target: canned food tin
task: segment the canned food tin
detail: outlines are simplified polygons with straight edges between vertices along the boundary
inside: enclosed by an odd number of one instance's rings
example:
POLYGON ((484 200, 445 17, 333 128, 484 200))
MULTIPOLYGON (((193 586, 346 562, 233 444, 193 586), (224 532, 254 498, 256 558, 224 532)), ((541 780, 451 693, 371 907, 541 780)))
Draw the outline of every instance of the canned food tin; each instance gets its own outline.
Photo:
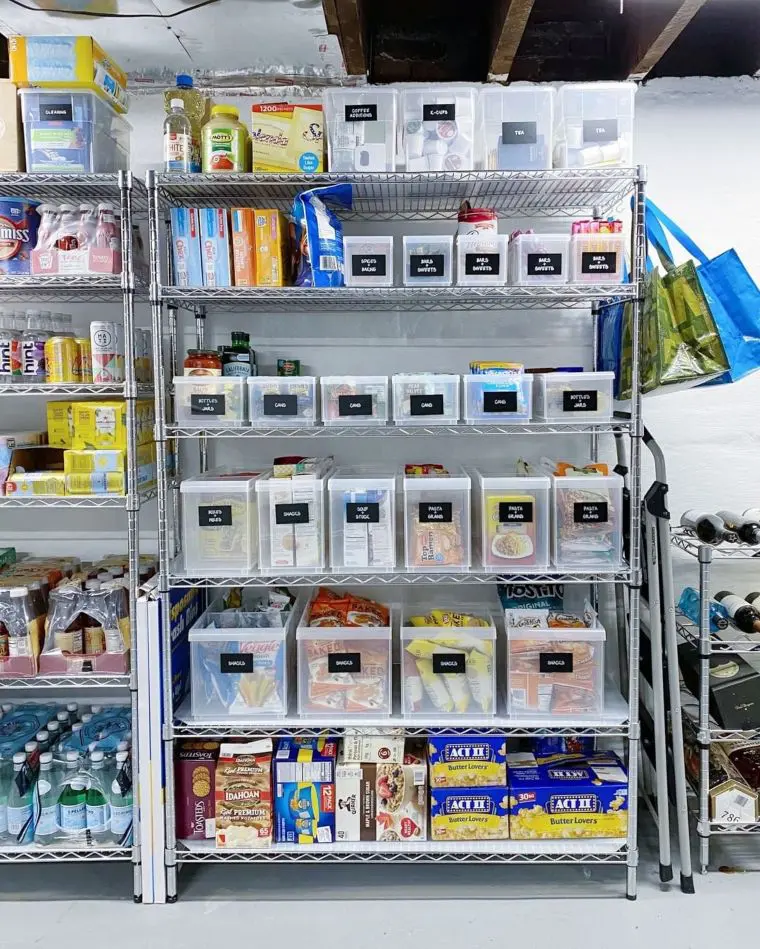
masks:
POLYGON ((301 367, 300 360, 286 359, 277 359, 277 376, 300 376, 301 372, 301 367))
POLYGON ((95 321, 90 324, 92 378, 94 383, 111 384, 125 382, 124 338, 121 325, 115 322, 95 321))
POLYGON ((78 372, 78 349, 76 341, 72 337, 58 336, 47 338, 44 345, 45 360, 47 383, 75 383, 81 381, 78 372))

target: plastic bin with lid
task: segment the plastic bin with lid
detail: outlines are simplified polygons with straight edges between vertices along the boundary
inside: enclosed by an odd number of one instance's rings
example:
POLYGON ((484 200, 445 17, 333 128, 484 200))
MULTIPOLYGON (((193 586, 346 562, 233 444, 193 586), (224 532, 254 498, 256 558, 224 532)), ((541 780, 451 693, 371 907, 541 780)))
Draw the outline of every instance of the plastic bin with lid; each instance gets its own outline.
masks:
POLYGON ((131 126, 94 92, 90 91, 58 89, 46 91, 22 88, 19 92, 24 132, 27 171, 33 173, 112 173, 129 168, 131 126))
POLYGON ((507 669, 507 715, 516 718, 546 718, 569 719, 598 718, 604 709, 604 652, 606 632, 588 603, 582 613, 575 614, 578 627, 561 626, 572 614, 563 614, 544 609, 515 609, 505 611, 507 669))
POLYGON ((398 94, 396 90, 382 87, 366 86, 358 89, 326 89, 323 94, 327 130, 329 165, 330 172, 391 172, 395 170, 396 152, 397 107, 398 94))
POLYGON ((548 169, 552 167, 553 120, 555 92, 553 88, 545 86, 512 85, 507 87, 499 85, 486 85, 479 91, 479 106, 480 120, 484 141, 484 168, 494 170, 527 170, 548 169))
POLYGON ((457 284, 464 286, 504 286, 507 281, 507 236, 482 231, 478 234, 466 236, 458 236, 456 244, 457 254, 457 284))
POLYGON ((450 609, 442 606, 405 607, 401 624, 402 715, 407 716, 433 716, 447 719, 489 717, 494 715, 496 694, 495 657, 496 629, 491 611, 480 608, 469 608, 458 604, 450 609))
POLYGON ((571 568, 582 567, 600 571, 619 569, 622 564, 623 479, 618 474, 604 475, 552 476, 553 517, 553 558, 555 566, 571 568))
POLYGON ((246 386, 244 377, 220 376, 174 376, 175 406, 175 416, 177 424, 187 428, 198 427, 240 427, 246 424, 246 386))
POLYGON ((385 425, 389 418, 390 404, 388 376, 349 376, 320 376, 322 413, 325 426, 364 426, 385 425))
POLYGON ((298 707, 300 716, 328 716, 332 714, 351 717, 386 716, 390 714, 392 685, 392 630, 391 609, 349 593, 323 589, 315 594, 303 614, 297 628, 298 707))
POLYGON ((529 374, 523 373, 516 376, 510 373, 492 372, 471 374, 463 376, 464 390, 464 419, 467 424, 506 424, 530 421, 532 409, 533 377, 529 374))
POLYGON ((250 421, 251 427, 264 428, 286 428, 309 427, 315 425, 318 419, 316 376, 252 376, 247 379, 250 421))
POLYGON ((345 284, 350 287, 392 287, 394 278, 393 257, 393 236, 344 236, 345 284))
POLYGON ((537 419, 554 422, 581 423, 585 421, 600 422, 612 420, 613 400, 614 372, 569 372, 533 373, 534 383, 534 412, 537 419))
POLYGON ((256 568, 258 560, 257 521, 257 509, 254 484, 260 476, 260 472, 218 469, 181 481, 183 541, 185 571, 189 574, 208 575, 247 575, 256 568))
POLYGON ((415 425, 458 424, 460 415, 460 378, 458 374, 444 373, 399 373, 392 376, 393 400, 393 417, 396 425, 410 426, 415 425))
POLYGON ((548 476, 526 476, 479 471, 475 472, 476 541, 479 545, 483 570, 487 572, 510 573, 526 573, 545 570, 549 564, 550 508, 550 480, 548 476))
POLYGON ((403 235, 403 282, 405 286, 415 287, 436 286, 451 286, 453 282, 453 236, 439 235, 420 236, 416 235, 403 235))
POLYGON ((291 478, 275 478, 270 473, 258 480, 255 488, 258 502, 260 561, 262 571, 277 573, 306 573, 324 570, 326 565, 326 476, 331 472, 327 470, 323 476, 299 476, 291 478))
POLYGON ((623 233, 580 233, 572 235, 570 243, 571 274, 570 278, 572 283, 619 284, 623 282, 626 241, 623 233))
POLYGON ((509 276, 510 284, 518 286, 566 284, 570 278, 570 236, 558 234, 542 234, 524 233, 513 237, 509 244, 509 276))
POLYGON ((347 572, 392 570, 396 564, 396 495, 397 475, 389 470, 372 466, 337 468, 327 483, 330 508, 330 565, 332 569, 347 572))
POLYGON ((631 82, 593 82, 562 85, 558 93, 555 114, 555 167, 631 166, 633 162, 633 131, 635 84, 631 82))
POLYGON ((405 528, 405 557, 407 570, 414 572, 443 572, 469 570, 471 562, 471 479, 462 467, 448 467, 449 474, 444 475, 424 474, 420 476, 404 475, 402 484, 405 528))
POLYGON ((460 171, 475 169, 477 156, 476 127, 476 90, 470 87, 435 84, 424 87, 411 88, 402 90, 399 104, 400 146, 406 172, 460 171))

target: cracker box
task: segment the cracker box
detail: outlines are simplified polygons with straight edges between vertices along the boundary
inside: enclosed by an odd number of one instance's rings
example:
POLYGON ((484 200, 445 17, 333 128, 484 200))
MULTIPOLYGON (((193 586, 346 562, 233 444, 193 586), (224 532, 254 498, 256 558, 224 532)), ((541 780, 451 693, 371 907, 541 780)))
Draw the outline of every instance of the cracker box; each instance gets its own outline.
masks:
POLYGON ((194 208, 170 208, 170 215, 174 280, 174 285, 182 287, 199 287, 203 285, 203 276, 201 262, 201 252, 199 210, 194 208))
POLYGON ((428 761, 431 788, 490 786, 507 787, 506 749, 505 738, 498 736, 467 737, 454 735, 430 736, 428 743, 428 761))
POLYGON ((251 287, 256 285, 256 263, 254 210, 250 208, 232 208, 230 212, 230 223, 232 243, 234 282, 235 286, 251 287))
POLYGON ((616 755, 609 753, 583 759, 569 758, 542 765, 524 754, 507 757, 509 786, 511 837, 515 839, 543 839, 593 837, 619 838, 627 834, 628 778, 624 765, 616 755))
POLYGON ((289 226, 283 214, 278 210, 256 209, 254 213, 255 235, 255 265, 257 286, 280 287, 289 284, 289 226))
POLYGON ((469 788, 430 789, 430 834, 432 840, 464 841, 479 840, 497 840, 509 838, 509 797, 506 787, 482 787, 469 788))
POLYGON ((275 799, 274 804, 275 840, 279 843, 296 843, 300 844, 331 843, 335 841, 335 766, 337 755, 337 741, 327 738, 284 738, 279 741, 274 760, 275 799))
POLYGON ((176 835, 181 840, 213 839, 215 835, 214 800, 215 775, 220 742, 210 741, 186 741, 179 744, 175 758, 175 789, 176 835))
POLYGON ((223 208, 203 208, 198 211, 200 219, 201 251, 201 261, 203 285, 211 287, 232 286, 231 271, 231 245, 227 210, 223 208))
POLYGON ((222 743, 215 775, 215 831, 217 848, 228 849, 265 848, 271 846, 272 836, 272 741, 268 738, 250 742, 222 743))

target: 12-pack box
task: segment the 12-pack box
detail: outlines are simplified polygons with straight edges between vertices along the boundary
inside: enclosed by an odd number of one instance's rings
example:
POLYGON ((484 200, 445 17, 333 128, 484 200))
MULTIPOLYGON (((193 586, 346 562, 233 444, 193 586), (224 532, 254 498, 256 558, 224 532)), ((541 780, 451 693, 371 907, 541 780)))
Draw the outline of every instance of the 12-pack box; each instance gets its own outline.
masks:
POLYGON ((284 738, 279 741, 274 760, 274 821, 276 842, 306 844, 335 842, 335 766, 337 755, 337 744, 335 740, 320 738, 284 738))
POLYGON ((269 209, 256 209, 254 213, 255 233, 255 265, 257 286, 278 287, 287 285, 290 281, 289 226, 286 218, 280 211, 269 209))

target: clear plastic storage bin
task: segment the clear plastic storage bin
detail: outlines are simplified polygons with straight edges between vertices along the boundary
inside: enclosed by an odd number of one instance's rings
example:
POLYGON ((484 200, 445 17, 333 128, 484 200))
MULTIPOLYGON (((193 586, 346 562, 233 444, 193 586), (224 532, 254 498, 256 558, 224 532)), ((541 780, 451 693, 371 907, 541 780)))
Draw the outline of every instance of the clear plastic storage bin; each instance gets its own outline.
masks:
POLYGON ((254 485, 261 473, 216 470, 181 481, 184 562, 186 573, 202 576, 250 574, 257 566, 258 558, 257 535, 257 510, 254 485))
POLYGON ((612 419, 614 372, 553 372, 534 374, 534 409, 536 418, 545 421, 575 423, 608 421, 612 419))
POLYGON ((260 564, 263 572, 284 573, 299 573, 324 570, 326 563, 325 477, 275 478, 268 474, 256 482, 259 517, 260 564))
POLYGON ((330 172, 391 172, 395 170, 396 149, 397 105, 398 93, 395 89, 368 86, 355 89, 326 89, 323 94, 327 130, 329 166, 330 172))
POLYGON ((322 376, 320 380, 322 413, 325 426, 359 426, 382 425, 388 423, 390 406, 388 376, 322 376))
POLYGON ((393 287, 393 236, 370 236, 364 237, 344 236, 345 286, 372 287, 393 287))
POLYGON ((31 173, 112 173, 129 168, 131 126, 93 91, 20 89, 27 171, 31 173))
POLYGON ((464 388, 464 419, 467 424, 505 424, 530 421, 532 410, 533 376, 529 374, 523 374, 517 377, 509 373, 494 372, 468 375, 463 376, 464 388))
POLYGON ((557 234, 521 234, 511 239, 509 246, 509 278, 512 285, 520 286, 566 284, 570 279, 570 236, 557 234))
POLYGON ((504 286, 507 281, 507 236, 484 232, 475 235, 457 237, 457 284, 465 286, 504 286))
POLYGON ((553 118, 555 93, 553 88, 544 86, 508 86, 488 85, 480 89, 479 98, 480 121, 484 139, 484 168, 496 170, 519 170, 550 169, 552 165, 553 118))
POLYGON ((562 86, 558 92, 555 127, 555 167, 631 166, 633 162, 633 127, 635 86, 633 82, 597 82, 593 83, 575 83, 562 86))
POLYGON ((328 482, 330 510, 330 565, 332 569, 347 572, 385 570, 392 570, 396 564, 395 516, 396 512, 396 474, 368 467, 338 468, 328 482))
POLYGON ((621 232, 611 234, 572 234, 570 247, 571 257, 571 282, 576 283, 609 284, 619 284, 623 282, 623 269, 626 247, 626 238, 621 232))
POLYGON ((401 149, 407 172, 424 172, 473 170, 476 166, 477 151, 475 122, 476 118, 476 91, 472 88, 436 84, 423 88, 406 89, 401 92, 399 122, 401 130, 401 149))
POLYGON ((407 286, 451 286, 453 282, 453 236, 416 236, 404 235, 403 240, 403 283, 407 286))
POLYGON ((477 533, 480 543, 483 570, 491 572, 507 573, 523 573, 547 569, 549 562, 550 507, 550 480, 548 476, 523 477, 488 474, 478 471, 476 477, 478 522, 477 533))
POLYGON ((555 566, 564 568, 587 567, 594 570, 614 570, 622 565, 623 480, 618 474, 605 476, 599 475, 553 477, 553 557, 555 566))
POLYGON ((402 715, 411 717, 423 715, 455 719, 493 716, 495 711, 496 683, 494 658, 496 631, 492 615, 487 610, 466 608, 457 604, 452 610, 459 614, 468 614, 484 624, 476 626, 439 625, 435 623, 436 616, 446 619, 445 614, 453 611, 438 607, 413 609, 406 608, 402 619, 401 632, 402 715))
POLYGON ((245 379, 241 377, 183 376, 174 378, 175 404, 175 417, 177 424, 186 427, 242 427, 246 422, 246 390, 245 379))
POLYGON ((282 428, 309 427, 314 425, 318 419, 316 377, 310 376, 287 377, 271 376, 255 376, 247 379, 251 426, 262 428, 282 428))
POLYGON ((403 477, 403 496, 405 531, 405 556, 407 569, 416 572, 469 570, 471 562, 471 537, 470 514, 471 480, 463 468, 453 467, 449 476, 437 477, 403 477))
POLYGON ((406 373, 392 375, 393 399, 393 415, 396 425, 406 425, 457 424, 460 416, 460 375, 441 373, 406 373))

